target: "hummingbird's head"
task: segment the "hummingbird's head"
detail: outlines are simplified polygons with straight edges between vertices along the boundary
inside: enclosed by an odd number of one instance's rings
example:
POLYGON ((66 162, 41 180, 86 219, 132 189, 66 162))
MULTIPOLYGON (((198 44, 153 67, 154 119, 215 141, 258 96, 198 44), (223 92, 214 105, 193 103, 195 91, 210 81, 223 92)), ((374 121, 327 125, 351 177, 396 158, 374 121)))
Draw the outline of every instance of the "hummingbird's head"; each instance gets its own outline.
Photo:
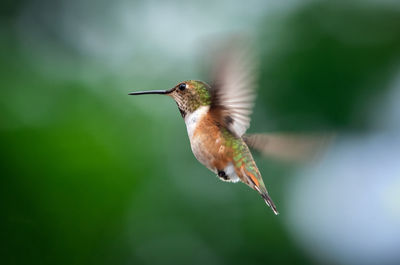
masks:
POLYGON ((159 90, 147 91, 133 92, 128 94, 131 95, 156 94, 168 95, 173 98, 177 104, 182 117, 184 117, 188 114, 193 112, 197 109, 202 106, 207 106, 211 104, 211 98, 210 89, 209 85, 204 82, 200 81, 193 80, 189 80, 178 83, 175 87, 168 90, 159 90))
POLYGON ((193 112, 201 106, 207 106, 211 104, 211 100, 210 89, 209 85, 201 81, 191 80, 187 80, 189 81, 184 81, 177 84, 168 95, 172 97, 176 102, 183 118, 185 115, 193 112))

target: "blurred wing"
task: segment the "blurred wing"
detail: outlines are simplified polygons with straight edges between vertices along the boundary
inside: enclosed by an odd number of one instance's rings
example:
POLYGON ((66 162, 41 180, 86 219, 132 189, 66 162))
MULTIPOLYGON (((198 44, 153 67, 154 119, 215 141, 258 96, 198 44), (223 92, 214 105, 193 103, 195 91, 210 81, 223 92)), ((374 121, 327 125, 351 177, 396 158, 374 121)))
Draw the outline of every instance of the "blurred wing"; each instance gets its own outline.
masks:
POLYGON ((327 147, 329 143, 333 140, 334 134, 305 135, 295 134, 274 134, 247 134, 243 136, 243 139, 249 147, 259 151, 264 155, 280 159, 291 161, 305 161, 316 157, 321 151, 327 147))
POLYGON ((219 121, 235 135, 241 137, 250 125, 250 117, 254 103, 255 95, 255 64, 254 59, 251 55, 250 49, 244 45, 228 46, 213 59, 216 60, 213 71, 213 81, 211 89, 212 101, 211 108, 211 112, 214 116, 219 121))

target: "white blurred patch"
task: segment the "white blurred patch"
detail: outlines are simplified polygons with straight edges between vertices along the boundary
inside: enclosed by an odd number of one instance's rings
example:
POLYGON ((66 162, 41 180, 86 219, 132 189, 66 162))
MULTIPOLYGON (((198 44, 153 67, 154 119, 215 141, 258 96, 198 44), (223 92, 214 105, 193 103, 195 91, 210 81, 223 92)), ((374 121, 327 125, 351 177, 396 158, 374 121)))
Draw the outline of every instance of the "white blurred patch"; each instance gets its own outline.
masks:
POLYGON ((400 87, 399 82, 395 82, 393 92, 382 105, 386 105, 385 109, 374 117, 379 130, 363 136, 351 135, 343 135, 318 166, 301 173, 288 188, 288 226, 295 239, 301 246, 321 263, 358 264, 400 264, 400 132, 398 124, 399 118, 400 87))

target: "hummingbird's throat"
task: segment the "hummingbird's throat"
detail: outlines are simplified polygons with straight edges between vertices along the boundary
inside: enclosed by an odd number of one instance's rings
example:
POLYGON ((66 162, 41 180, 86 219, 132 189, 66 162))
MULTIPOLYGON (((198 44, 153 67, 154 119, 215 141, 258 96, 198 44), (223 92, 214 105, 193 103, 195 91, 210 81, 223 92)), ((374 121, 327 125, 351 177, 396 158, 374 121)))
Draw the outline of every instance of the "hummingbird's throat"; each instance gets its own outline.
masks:
POLYGON ((200 98, 198 94, 188 92, 190 93, 182 94, 171 94, 171 95, 174 99, 183 118, 189 113, 193 113, 195 111, 200 107, 205 105, 201 98, 200 98))
POLYGON ((184 118, 186 117, 186 113, 182 108, 181 109, 177 103, 178 107, 178 108, 183 119, 184 118))

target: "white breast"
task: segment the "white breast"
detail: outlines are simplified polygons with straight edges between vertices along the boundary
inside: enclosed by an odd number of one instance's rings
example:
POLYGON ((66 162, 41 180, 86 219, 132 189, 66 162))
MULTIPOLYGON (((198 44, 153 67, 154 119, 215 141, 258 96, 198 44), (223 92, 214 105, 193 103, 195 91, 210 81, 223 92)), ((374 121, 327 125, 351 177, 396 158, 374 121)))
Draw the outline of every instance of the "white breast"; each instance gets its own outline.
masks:
POLYGON ((186 114, 185 121, 189 137, 191 139, 198 123, 197 122, 208 112, 209 108, 209 106, 202 106, 195 110, 194 112, 187 115, 186 114))

